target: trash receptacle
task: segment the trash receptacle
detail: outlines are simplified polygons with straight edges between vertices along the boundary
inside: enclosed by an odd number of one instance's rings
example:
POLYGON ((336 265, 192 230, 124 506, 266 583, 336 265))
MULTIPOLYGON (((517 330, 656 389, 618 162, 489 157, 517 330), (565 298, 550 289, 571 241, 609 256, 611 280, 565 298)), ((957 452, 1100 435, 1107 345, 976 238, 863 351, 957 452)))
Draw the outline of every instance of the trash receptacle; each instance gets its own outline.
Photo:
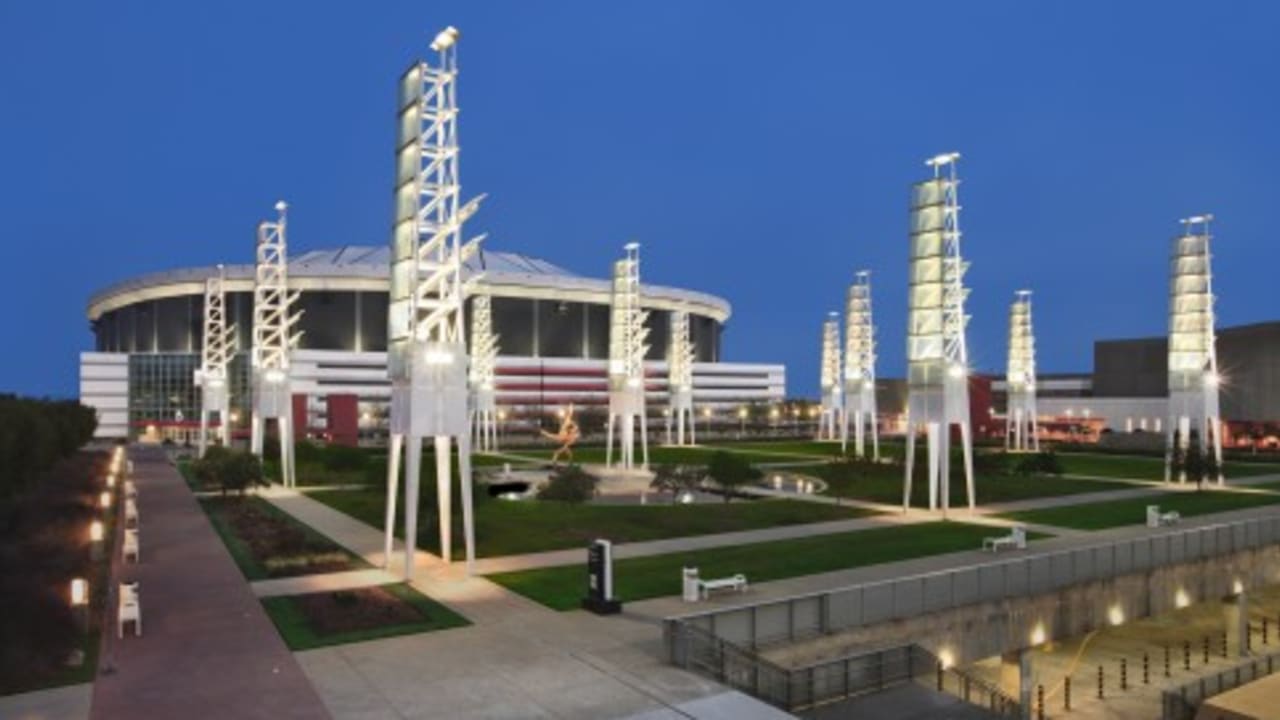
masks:
POLYGON ((682 592, 683 600, 687 602, 697 602, 699 599, 699 570, 695 567, 683 567, 683 579, 682 592))

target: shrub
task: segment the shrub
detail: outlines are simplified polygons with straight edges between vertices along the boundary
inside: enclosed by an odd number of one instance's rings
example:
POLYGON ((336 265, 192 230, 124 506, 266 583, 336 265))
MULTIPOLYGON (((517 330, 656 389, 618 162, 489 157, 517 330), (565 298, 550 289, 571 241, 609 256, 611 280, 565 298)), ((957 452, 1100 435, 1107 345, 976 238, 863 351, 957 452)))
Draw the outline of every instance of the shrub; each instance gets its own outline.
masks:
POLYGON ((577 465, 569 465, 554 470, 547 484, 540 489, 537 494, 538 499, 542 500, 557 501, 578 504, 591 499, 595 495, 598 478, 587 472, 577 465))
POLYGON ((707 467, 707 473, 711 478, 724 492, 725 502, 729 502, 732 495, 738 488, 762 477, 762 473, 740 455, 720 450, 712 454, 707 467))
POLYGON ((650 484, 651 489, 660 492, 670 493, 674 504, 683 492, 696 490, 701 482, 701 474, 685 466, 670 464, 659 464, 654 469, 654 476, 650 484))
POLYGON ((1056 454, 1052 451, 1043 451, 1024 455, 1018 457, 1013 469, 1014 473, 1021 476, 1038 475, 1061 475, 1063 471, 1061 464, 1056 454))
POLYGON ((206 452, 205 456, 194 460, 191 465, 192 474, 202 488, 218 487, 224 496, 228 491, 234 491, 242 495, 247 488, 267 485, 261 462, 258 457, 251 453, 234 450, 220 446, 211 446, 206 452))

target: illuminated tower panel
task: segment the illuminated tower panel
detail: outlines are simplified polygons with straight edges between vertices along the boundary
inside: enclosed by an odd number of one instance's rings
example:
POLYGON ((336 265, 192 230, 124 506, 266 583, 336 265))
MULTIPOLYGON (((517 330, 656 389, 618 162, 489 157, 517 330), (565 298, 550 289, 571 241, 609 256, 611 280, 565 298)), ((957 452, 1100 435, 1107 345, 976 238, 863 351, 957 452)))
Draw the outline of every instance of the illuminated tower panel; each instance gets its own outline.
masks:
POLYGON ((468 357, 465 343, 463 309, 467 290, 462 277, 463 262, 477 250, 480 237, 462 244, 463 223, 476 212, 483 195, 460 206, 457 83, 457 29, 450 27, 438 34, 430 46, 436 54, 436 63, 417 62, 401 77, 396 170, 395 221, 391 239, 390 286, 388 317, 388 373, 392 384, 384 560, 390 566, 402 450, 405 458, 405 539, 404 576, 412 579, 417 539, 419 485, 423 438, 434 438, 441 559, 448 564, 452 558, 452 443, 456 440, 463 514, 465 552, 469 573, 474 564, 474 539, 470 434, 468 410, 468 357))
POLYGON ((262 457, 266 421, 276 419, 280 450, 281 482, 288 488, 297 485, 294 458, 294 435, 290 378, 290 355, 302 335, 294 330, 302 313, 293 311, 299 292, 289 290, 287 270, 287 205, 281 201, 275 205, 279 218, 274 222, 263 221, 258 226, 252 333, 253 343, 251 358, 253 390, 253 407, 250 444, 252 453, 262 457))
POLYGON ((854 423, 855 455, 860 458, 866 457, 865 436, 869 430, 872 444, 872 459, 879 460, 878 429, 875 382, 876 346, 869 271, 859 271, 848 291, 846 310, 846 329, 843 420, 841 434, 842 450, 847 451, 849 424, 854 423))
POLYGON ((493 452, 497 450, 497 414, 495 389, 498 348, 498 337, 492 332, 492 314, 490 297, 486 295, 475 295, 472 302, 469 385, 471 389, 471 418, 476 449, 482 452, 493 452))
POLYGON ((610 348, 608 372, 609 392, 609 410, 606 464, 614 468, 613 449, 616 430, 619 441, 619 460, 615 467, 630 471, 636 467, 634 450, 637 429, 642 450, 641 468, 648 467, 647 428, 643 361, 649 347, 646 342, 648 330, 645 326, 647 314, 640 306, 639 247, 636 242, 625 245, 626 256, 614 264, 611 304, 610 348))
POLYGON ((204 313, 201 367, 195 372, 195 385, 201 388, 201 406, 198 448, 199 456, 203 457, 208 447, 208 426, 211 413, 218 413, 220 442, 223 447, 230 447, 229 388, 229 364, 236 350, 235 326, 227 324, 224 284, 225 278, 223 266, 218 265, 218 275, 206 278, 204 296, 204 313))
MULTIPOLYGON (((1175 443, 1186 449, 1193 431, 1202 453, 1212 452, 1219 469, 1217 480, 1222 484, 1222 424, 1219 411, 1219 376, 1215 345, 1215 299, 1212 286, 1210 214, 1181 220, 1185 232, 1172 241, 1170 263, 1170 313, 1168 347, 1168 384, 1169 400, 1165 480, 1171 480, 1173 454, 1175 443)), ((1180 473, 1179 482, 1186 482, 1185 473, 1180 473)))
POLYGON ((670 335, 668 345, 668 389, 669 403, 666 426, 667 443, 671 445, 673 423, 676 430, 675 445, 696 444, 694 412, 692 397, 695 351, 691 341, 689 315, 687 311, 673 311, 670 316, 670 335), (686 422, 688 430, 686 443, 686 422))
POLYGON ((1019 451, 1039 451, 1036 400, 1036 370, 1035 347, 1032 317, 1031 290, 1020 290, 1010 309, 1008 358, 1006 381, 1008 400, 1006 414, 1005 449, 1019 451))
POLYGON ((833 311, 823 324, 820 371, 821 406, 817 436, 817 440, 837 440, 837 425, 843 426, 844 422, 842 418, 843 410, 842 394, 839 316, 833 311))
POLYGON ((961 256, 956 167, 959 153, 948 153, 925 161, 934 170, 933 178, 916 184, 912 191, 909 234, 910 252, 908 320, 908 393, 904 509, 910 507, 917 430, 924 429, 927 437, 929 509, 948 510, 950 491, 950 425, 958 425, 961 437, 967 497, 970 510, 975 506, 966 341, 965 334, 968 318, 964 309, 968 291, 963 282, 968 265, 961 256))

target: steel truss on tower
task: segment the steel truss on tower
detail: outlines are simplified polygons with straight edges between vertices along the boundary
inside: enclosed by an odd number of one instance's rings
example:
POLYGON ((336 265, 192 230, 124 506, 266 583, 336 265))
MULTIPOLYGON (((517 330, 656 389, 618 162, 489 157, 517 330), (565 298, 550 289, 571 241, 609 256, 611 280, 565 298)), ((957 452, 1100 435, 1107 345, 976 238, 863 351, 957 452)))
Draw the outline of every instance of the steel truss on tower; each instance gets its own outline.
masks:
POLYGON ((492 332, 492 315, 490 295, 479 294, 472 297, 471 312, 471 332, 469 381, 471 396, 471 421, 473 428, 473 440, 478 451, 485 452, 495 452, 498 448, 496 393, 495 389, 498 349, 498 336, 492 332))
POLYGON ((636 467, 634 452, 637 430, 642 450, 641 469, 648 469, 647 421, 644 376, 644 358, 649 348, 646 342, 648 331, 644 324, 648 313, 641 308, 639 264, 639 243, 625 245, 625 257, 615 262, 611 300, 610 351, 608 370, 609 392, 609 409, 606 465, 614 468, 613 453, 615 430, 619 440, 619 459, 615 466, 628 471, 636 467))
POLYGON ((823 325, 821 349, 820 374, 821 405, 817 435, 817 440, 837 440, 837 428, 844 425, 842 400, 840 332, 839 317, 836 312, 831 312, 823 325))
POLYGON ((876 396, 876 346, 871 294, 870 271, 863 270, 856 273, 854 282, 847 293, 844 386, 844 408, 841 432, 842 451, 847 451, 850 421, 854 426, 856 457, 865 458, 865 435, 869 430, 872 446, 872 459, 879 461, 878 422, 876 396))
POLYGON ((235 327, 227 324, 224 286, 225 274, 223 265, 218 265, 218 275, 206 278, 203 305, 202 365, 195 371, 194 384, 201 388, 201 404, 198 449, 199 456, 203 458, 208 446, 208 430, 211 413, 218 413, 220 445, 230 447, 231 424, 229 414, 229 365, 237 347, 235 327))
MULTIPOLYGON (((1212 452, 1218 469, 1217 482, 1222 485, 1222 424, 1219 407, 1219 388, 1221 380, 1218 370, 1215 343, 1215 298, 1212 285, 1210 223, 1214 216, 1208 214, 1180 220, 1184 227, 1183 234, 1172 241, 1170 263, 1170 311, 1168 349, 1168 385, 1169 401, 1166 446, 1165 481, 1171 481, 1175 448, 1188 449, 1194 433, 1201 454, 1212 452)), ((1179 482, 1186 482, 1186 472, 1179 473, 1179 482)))
POLYGON ((464 334, 464 301, 475 275, 463 284, 463 263, 477 250, 481 237, 462 243, 463 224, 477 211, 482 195, 460 206, 457 83, 457 30, 450 26, 436 36, 430 47, 436 54, 436 63, 415 62, 401 78, 399 90, 399 131, 397 143, 395 221, 391 239, 390 295, 388 315, 388 371, 392 386, 385 536, 385 564, 390 567, 402 450, 405 457, 405 534, 404 577, 412 579, 416 549, 420 468, 423 438, 434 438, 441 559, 447 563, 452 559, 451 469, 452 443, 457 443, 466 560, 469 573, 475 560, 470 434, 468 408, 468 357, 464 334))
POLYGON ((956 163, 960 153, 946 153, 925 161, 933 170, 933 178, 914 185, 911 198, 908 333, 908 392, 904 510, 910 507, 916 435, 922 427, 926 433, 928 449, 927 479, 930 511, 940 507, 945 515, 950 505, 950 425, 959 425, 961 439, 968 506, 975 507, 967 354, 965 331, 969 319, 964 310, 968 291, 963 282, 968 265, 962 258, 956 163))
POLYGON ((1038 452, 1040 448, 1038 433, 1036 394, 1036 367, 1035 344, 1032 320, 1031 290, 1019 290, 1010 308, 1008 356, 1006 381, 1007 395, 1005 438, 1005 450, 1038 452))
POLYGON ((675 445, 696 445, 696 426, 693 403, 693 365, 696 356, 690 335, 689 313, 680 309, 670 313, 670 333, 668 345, 668 389, 669 403, 666 421, 666 444, 672 444, 672 425, 676 428, 675 445), (686 442, 686 421, 688 433, 686 442))
POLYGON ((262 457, 266 421, 275 419, 280 449, 281 481, 287 487, 296 486, 296 472, 294 460, 294 424, 290 378, 290 356, 302 335, 295 330, 302 313, 293 311, 299 291, 290 291, 288 284, 286 203, 280 201, 275 204, 278 215, 276 222, 264 221, 258 225, 252 333, 253 343, 251 360, 253 393, 250 446, 253 453, 262 457))

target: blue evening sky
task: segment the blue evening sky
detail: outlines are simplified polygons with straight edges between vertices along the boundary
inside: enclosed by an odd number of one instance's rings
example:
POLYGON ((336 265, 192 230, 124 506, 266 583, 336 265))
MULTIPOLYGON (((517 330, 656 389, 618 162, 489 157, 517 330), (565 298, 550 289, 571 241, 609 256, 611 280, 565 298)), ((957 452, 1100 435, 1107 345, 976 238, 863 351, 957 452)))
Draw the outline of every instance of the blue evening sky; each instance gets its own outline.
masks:
POLYGON ((470 229, 490 232, 490 247, 538 255, 578 272, 602 276, 627 240, 642 242, 645 280, 714 292, 734 305, 723 343, 726 360, 785 362, 792 394, 815 396, 820 325, 859 267, 873 270, 883 377, 904 373, 907 186, 927 173, 922 160, 941 151, 962 151, 964 253, 972 261, 970 353, 980 370, 1003 371, 1008 304, 1016 288, 1032 287, 1042 371, 1088 371, 1094 339, 1165 332, 1167 243, 1181 217, 1210 210, 1218 216, 1215 267, 1222 325, 1277 319, 1275 199, 1280 195, 1280 5, 1267 2, 805 2, 77 2, 5 0, 0 3, 0 307, 6 342, 0 357, 0 390, 75 396, 78 352, 92 346, 84 309, 89 295, 106 284, 152 270, 251 259, 254 226, 280 197, 288 200, 294 250, 386 242, 389 227, 396 78, 446 23, 460 27, 463 193, 491 195, 470 229))

